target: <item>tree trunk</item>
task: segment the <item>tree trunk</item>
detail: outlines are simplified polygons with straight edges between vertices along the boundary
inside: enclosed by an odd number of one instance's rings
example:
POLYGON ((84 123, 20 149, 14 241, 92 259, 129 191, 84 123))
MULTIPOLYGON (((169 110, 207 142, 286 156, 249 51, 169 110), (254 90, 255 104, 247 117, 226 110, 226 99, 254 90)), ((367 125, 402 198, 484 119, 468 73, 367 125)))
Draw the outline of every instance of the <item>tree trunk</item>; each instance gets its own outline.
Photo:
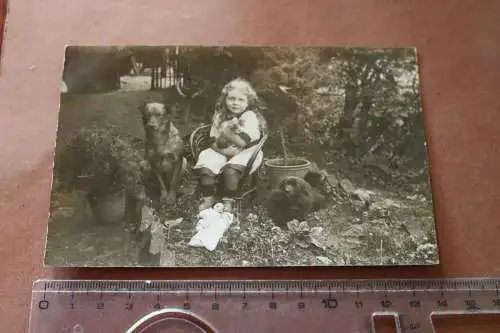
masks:
POLYGON ((359 132, 364 134, 367 129, 367 125, 369 117, 369 113, 374 103, 374 98, 376 93, 380 88, 381 79, 380 78, 379 72, 375 70, 370 78, 369 86, 369 90, 365 90, 365 91, 361 97, 361 105, 359 113, 360 117, 360 121, 359 132))
POLYGON ((371 110, 373 103, 373 96, 367 96, 362 102, 359 113, 360 120, 359 127, 359 133, 363 133, 367 130, 367 126, 369 118, 369 111, 371 110))
POLYGON ((359 87, 351 83, 346 84, 345 98, 343 112, 341 119, 340 119, 338 127, 339 131, 339 138, 343 137, 343 130, 352 126, 353 116, 355 110, 359 102, 358 99, 358 93, 359 87))

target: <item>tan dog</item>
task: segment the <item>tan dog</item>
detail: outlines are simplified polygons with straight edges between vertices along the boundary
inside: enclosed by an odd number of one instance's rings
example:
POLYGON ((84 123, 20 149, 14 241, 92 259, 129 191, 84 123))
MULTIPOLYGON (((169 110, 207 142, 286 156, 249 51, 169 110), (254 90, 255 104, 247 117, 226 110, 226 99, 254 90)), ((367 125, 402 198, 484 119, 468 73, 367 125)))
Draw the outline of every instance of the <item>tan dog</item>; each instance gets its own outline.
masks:
POLYGON ((171 205, 176 204, 176 191, 183 173, 186 165, 186 161, 183 155, 184 143, 180 133, 171 120, 171 116, 164 104, 155 102, 143 103, 139 108, 141 112, 146 135, 146 156, 157 178, 161 188, 161 201, 171 205))

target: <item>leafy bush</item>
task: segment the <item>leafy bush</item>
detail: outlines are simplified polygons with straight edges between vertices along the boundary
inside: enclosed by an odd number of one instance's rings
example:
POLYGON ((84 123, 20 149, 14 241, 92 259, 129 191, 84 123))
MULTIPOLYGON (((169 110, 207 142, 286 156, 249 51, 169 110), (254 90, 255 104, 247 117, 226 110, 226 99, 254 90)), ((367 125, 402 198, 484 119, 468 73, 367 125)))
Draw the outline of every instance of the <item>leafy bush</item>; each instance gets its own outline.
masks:
POLYGON ((112 128, 99 129, 95 128, 85 128, 76 132, 70 141, 56 157, 55 174, 64 186, 85 191, 91 194, 112 194, 124 190, 133 190, 140 184, 144 182, 144 177, 148 164, 140 153, 139 149, 134 143, 133 139, 119 133, 112 128))

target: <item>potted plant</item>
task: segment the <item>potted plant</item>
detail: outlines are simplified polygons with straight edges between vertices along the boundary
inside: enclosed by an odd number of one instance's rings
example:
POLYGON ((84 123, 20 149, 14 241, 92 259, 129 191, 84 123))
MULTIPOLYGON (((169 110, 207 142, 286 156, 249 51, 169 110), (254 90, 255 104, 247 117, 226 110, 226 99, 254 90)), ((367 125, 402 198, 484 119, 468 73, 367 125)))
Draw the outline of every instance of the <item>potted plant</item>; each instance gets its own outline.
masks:
POLYGON ((286 134, 286 128, 284 125, 279 128, 280 143, 283 155, 283 157, 268 159, 264 162, 269 179, 270 185, 274 187, 283 179, 290 176, 304 177, 309 170, 312 163, 308 159, 299 157, 290 157, 287 147, 286 134))
POLYGON ((144 182, 144 172, 146 165, 138 147, 134 147, 133 140, 117 132, 111 128, 102 129, 90 128, 77 131, 60 153, 56 153, 56 162, 54 168, 54 173, 64 186, 72 189, 84 191, 96 223, 104 224, 117 223, 123 220, 127 212, 128 199, 132 196, 136 196, 139 188, 144 182))
POLYGON ((276 128, 279 135, 279 139, 282 156, 276 158, 266 159, 264 163, 270 186, 275 187, 280 181, 286 177, 291 176, 303 177, 309 170, 311 163, 307 158, 303 157, 292 156, 289 152, 287 138, 287 130, 291 125, 295 123, 298 114, 301 110, 298 104, 288 92, 286 87, 277 85, 272 83, 259 91, 259 94, 267 105, 269 111, 266 118, 270 120, 272 127, 276 128))

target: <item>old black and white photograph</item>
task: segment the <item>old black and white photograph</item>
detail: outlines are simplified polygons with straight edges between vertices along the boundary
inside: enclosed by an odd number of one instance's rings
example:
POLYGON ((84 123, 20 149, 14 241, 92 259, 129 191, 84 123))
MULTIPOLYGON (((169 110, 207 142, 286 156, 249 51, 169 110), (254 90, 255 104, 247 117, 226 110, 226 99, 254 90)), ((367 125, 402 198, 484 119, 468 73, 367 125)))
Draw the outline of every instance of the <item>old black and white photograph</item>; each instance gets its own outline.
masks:
POLYGON ((54 267, 244 267, 436 265, 439 261, 421 94, 416 48, 369 48, 355 47, 135 45, 87 46, 74 45, 61 50, 63 65, 45 258, 44 265, 54 267))

